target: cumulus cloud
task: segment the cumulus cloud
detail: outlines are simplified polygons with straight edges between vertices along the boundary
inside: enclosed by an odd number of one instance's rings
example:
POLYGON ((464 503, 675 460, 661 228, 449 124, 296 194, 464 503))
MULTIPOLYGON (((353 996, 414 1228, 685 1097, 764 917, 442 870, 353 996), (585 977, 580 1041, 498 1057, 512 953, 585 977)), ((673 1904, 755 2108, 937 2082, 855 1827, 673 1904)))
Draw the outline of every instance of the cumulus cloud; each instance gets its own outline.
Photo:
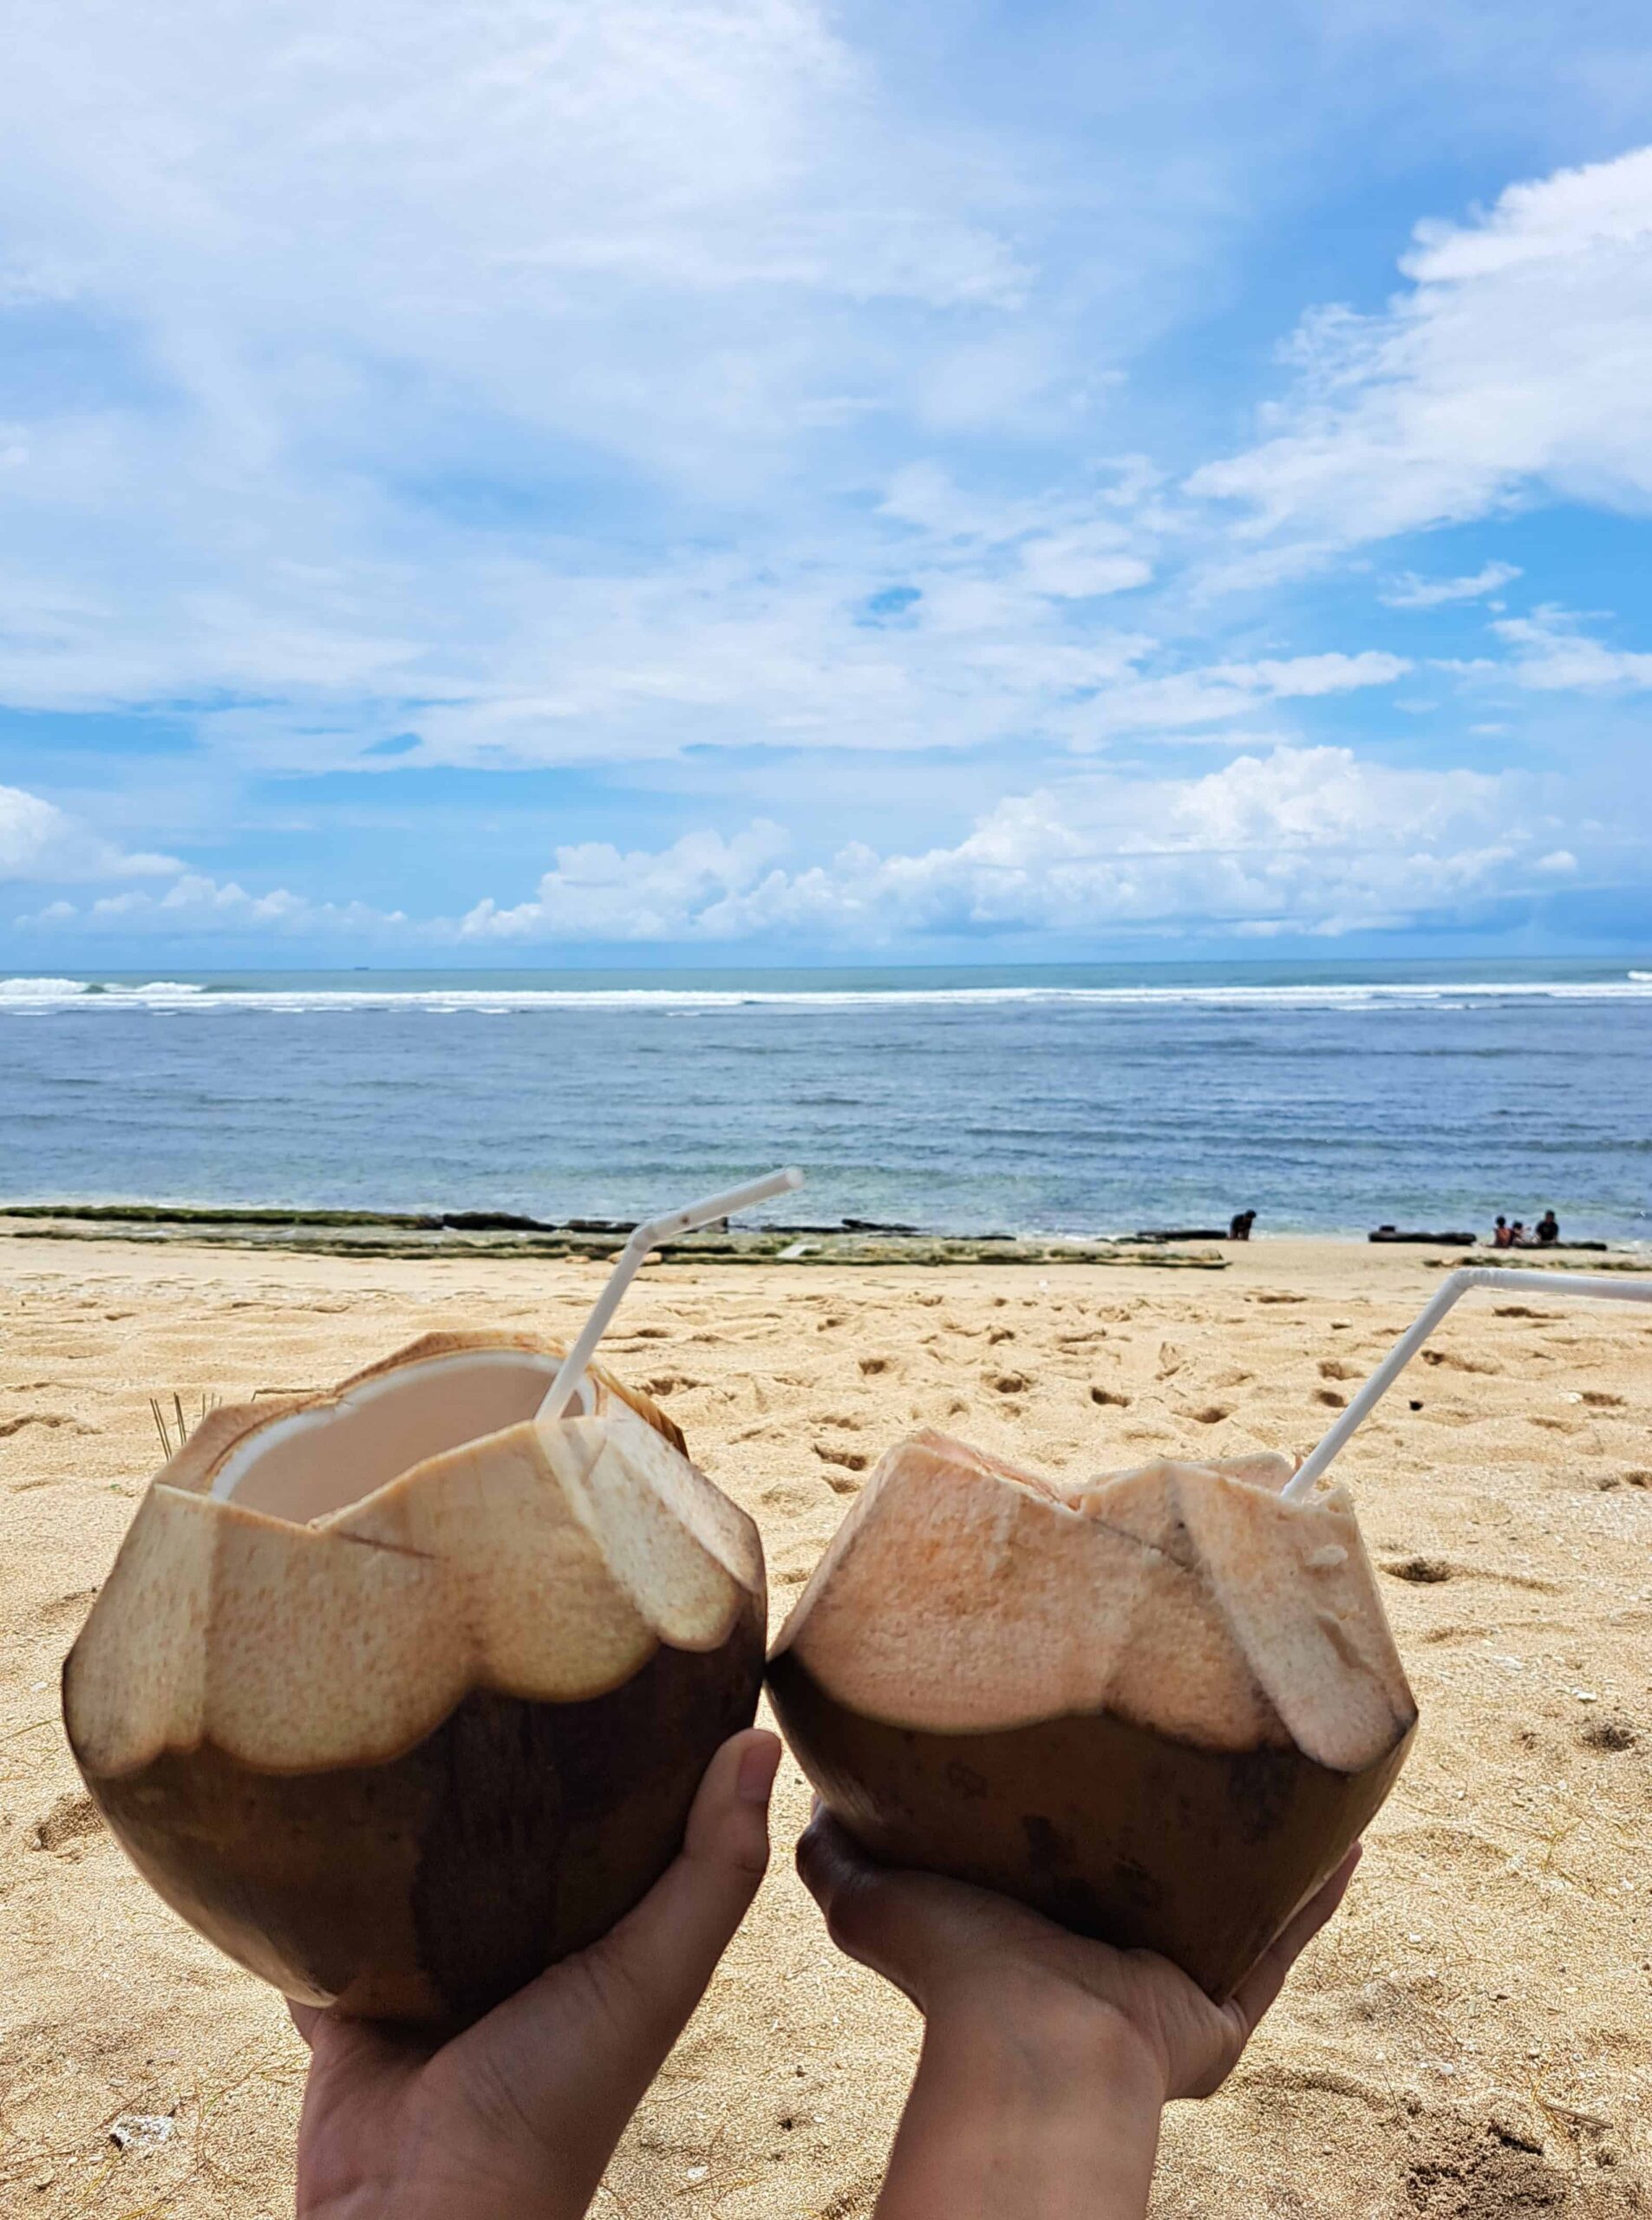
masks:
POLYGON ((182 870, 182 865, 163 855, 126 852, 71 814, 38 795, 17 787, 0 786, 0 882, 63 882, 167 875, 182 870))
POLYGON ((730 839, 711 831, 688 834, 663 852, 622 852, 608 843, 590 843, 561 847, 532 900, 502 909, 491 898, 477 904, 460 923, 460 937, 476 942, 561 938, 658 941, 682 937, 738 938, 753 909, 779 897, 788 882, 774 866, 789 844, 782 827, 761 819, 730 839))
POLYGON ((1035 931, 1084 936, 1102 930, 1338 932, 1400 925, 1576 868, 1573 857, 1548 846, 1553 826, 1535 780, 1463 770, 1404 770, 1362 761, 1346 748, 1323 747, 1242 755, 1219 770, 1183 780, 1080 777, 1000 800, 957 846, 888 854, 853 843, 826 864, 787 867, 785 835, 766 823, 732 840, 699 834, 658 852, 564 849, 532 901, 505 910, 484 902, 462 924, 467 938, 734 941, 798 935, 862 945, 915 936, 1035 931))
POLYGON ((412 923, 402 911, 381 911, 360 902, 317 901, 279 887, 257 895, 233 880, 219 881, 200 873, 183 872, 161 893, 139 888, 78 904, 61 898, 16 922, 23 926, 49 926, 95 933, 134 925, 149 926, 169 933, 208 934, 268 930, 292 937, 310 937, 335 931, 399 934, 412 923))
POLYGON ((1428 578, 1409 571, 1403 573, 1378 597, 1386 607, 1404 610, 1427 609, 1472 600, 1498 591, 1523 575, 1520 568, 1502 561, 1492 560, 1472 575, 1446 578, 1428 578))
POLYGON ((1411 284, 1375 316, 1334 306, 1314 313, 1299 326, 1290 354, 1299 381, 1292 396, 1265 412, 1263 440, 1247 452, 1198 468, 1187 482, 1192 493, 1245 505, 1245 538, 1288 537, 1307 550, 1342 546, 1498 511, 1534 490, 1636 510, 1652 495, 1652 383, 1644 369, 1652 343, 1652 147, 1507 188, 1487 213, 1466 223, 1420 224, 1401 268, 1411 284))

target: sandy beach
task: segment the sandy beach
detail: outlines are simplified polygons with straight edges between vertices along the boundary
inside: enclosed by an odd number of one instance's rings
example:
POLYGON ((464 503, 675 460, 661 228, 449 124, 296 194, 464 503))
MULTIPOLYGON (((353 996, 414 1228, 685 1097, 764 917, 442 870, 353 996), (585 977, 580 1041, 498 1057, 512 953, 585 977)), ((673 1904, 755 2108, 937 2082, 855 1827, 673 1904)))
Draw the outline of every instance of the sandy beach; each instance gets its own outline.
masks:
MULTIPOLYGON (((1629 2216, 1652 2206, 1652 1442, 1648 1433, 1652 1313, 1495 1292, 1469 1299, 1343 1460, 1424 1719, 1417 1753, 1375 1827, 1345 1913, 1316 1946, 1225 2092, 1168 2117, 1155 2212, 1180 2220, 1231 2216, 1629 2216)), ((305 2056, 278 1998, 185 1929, 128 1868, 82 1794, 57 1723, 57 1670, 160 1455, 149 1397, 242 1400, 258 1389, 318 1387, 441 1323, 572 1330, 604 1275, 599 1262, 402 1262, 0 1238, 0 1491, 5 1498, 0 1677, 0 2208, 10 2217, 271 2220, 290 2212, 292 2140, 305 2056), (123 2114, 168 2123, 123 2153, 109 2131, 123 2114)), ((604 1354, 679 1420, 699 1461, 761 1525, 776 1624, 882 1449, 920 1423, 1053 1469, 1102 1470, 1160 1454, 1307 1447, 1440 1278, 1427 1252, 1277 1239, 1233 1250, 1223 1273, 1068 1266, 918 1270, 656 1265, 643 1275, 604 1354)), ((639 2217, 672 2210, 735 2220, 850 2220, 870 2212, 917 2043, 905 2002, 833 1953, 789 1864, 806 1796, 788 1757, 776 1793, 774 1865, 753 1916, 620 2151, 594 2212, 639 2217)))

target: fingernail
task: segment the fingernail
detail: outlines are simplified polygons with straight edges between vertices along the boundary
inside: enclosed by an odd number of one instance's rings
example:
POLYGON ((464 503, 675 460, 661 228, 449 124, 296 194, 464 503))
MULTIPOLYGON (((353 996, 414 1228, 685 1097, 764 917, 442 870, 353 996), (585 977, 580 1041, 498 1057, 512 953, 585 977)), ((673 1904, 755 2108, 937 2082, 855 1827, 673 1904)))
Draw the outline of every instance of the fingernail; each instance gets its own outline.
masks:
POLYGON ((766 1734, 748 1746, 741 1756, 737 1778, 737 1793, 741 1800, 760 1805, 767 1805, 781 1753, 781 1746, 777 1737, 766 1734))

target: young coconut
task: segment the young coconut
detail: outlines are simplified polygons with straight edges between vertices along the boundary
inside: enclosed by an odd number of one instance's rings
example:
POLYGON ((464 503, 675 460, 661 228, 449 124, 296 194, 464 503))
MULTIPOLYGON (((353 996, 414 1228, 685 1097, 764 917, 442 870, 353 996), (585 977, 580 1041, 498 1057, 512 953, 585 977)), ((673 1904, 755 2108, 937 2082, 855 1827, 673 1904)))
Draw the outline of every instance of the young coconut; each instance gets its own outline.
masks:
POLYGON ((385 2019, 451 2026, 475 2017, 554 1961, 593 1942, 639 1899, 676 1854, 701 1773, 723 1739, 752 1721, 761 1681, 765 1576, 755 1526, 688 1460, 678 1429, 648 1401, 592 1367, 565 1418, 535 1422, 563 1352, 530 1337, 430 1335, 322 1396, 217 1410, 153 1481, 63 1673, 68 1737, 91 1794, 134 1862, 168 1903, 232 1957, 294 1997, 385 2019))
POLYGON ((826 1804, 875 1855, 1008 1892, 1078 1932, 1167 1954, 1220 2001, 1340 1861, 1393 1786, 1414 1734, 1416 1712, 1347 1496, 1338 1488, 1300 1505, 1280 1498, 1291 1464, 1266 1455, 1216 1464, 1166 1463, 1068 1487, 924 1431, 889 1453, 851 1510, 784 1626, 768 1665, 772 1695, 788 1740, 826 1804))

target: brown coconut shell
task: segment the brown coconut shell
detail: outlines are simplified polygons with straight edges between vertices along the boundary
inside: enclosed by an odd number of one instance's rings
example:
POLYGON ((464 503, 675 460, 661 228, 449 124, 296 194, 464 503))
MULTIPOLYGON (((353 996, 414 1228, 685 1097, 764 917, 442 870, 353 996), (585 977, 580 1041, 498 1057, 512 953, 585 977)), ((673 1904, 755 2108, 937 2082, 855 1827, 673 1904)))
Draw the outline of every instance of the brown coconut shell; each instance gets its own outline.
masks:
POLYGON ((1348 1498, 1335 1488, 1298 1505, 1280 1498, 1290 1463, 1266 1456, 1220 1465, 1166 1463, 1074 1487, 1061 1486, 927 1432, 892 1450, 859 1498, 783 1628, 768 1665, 771 1693, 787 1739, 824 1801, 873 1855, 1006 1892, 1079 1933, 1169 1956, 1218 2001, 1230 1995, 1300 1906, 1332 1872, 1388 1793, 1411 1746, 1417 1714, 1348 1498))
POLYGON ((541 1427, 532 1416, 562 1351, 525 1337, 430 1336, 323 1396, 215 1412, 152 1484, 63 1672, 65 1726, 88 1790, 140 1871, 176 1910, 232 1957, 294 1997, 369 2016, 447 2027, 473 2019, 545 1967, 599 1937, 640 1898, 676 1853, 700 1776, 720 1743, 752 1720, 761 1682, 766 1590, 757 1530, 687 1459, 679 1431, 646 1400, 599 1373, 590 1413, 541 1427), (392 1472, 412 1435, 432 1440, 435 1453, 392 1472), (211 1492, 238 1458, 245 1474, 227 1500, 211 1492))

